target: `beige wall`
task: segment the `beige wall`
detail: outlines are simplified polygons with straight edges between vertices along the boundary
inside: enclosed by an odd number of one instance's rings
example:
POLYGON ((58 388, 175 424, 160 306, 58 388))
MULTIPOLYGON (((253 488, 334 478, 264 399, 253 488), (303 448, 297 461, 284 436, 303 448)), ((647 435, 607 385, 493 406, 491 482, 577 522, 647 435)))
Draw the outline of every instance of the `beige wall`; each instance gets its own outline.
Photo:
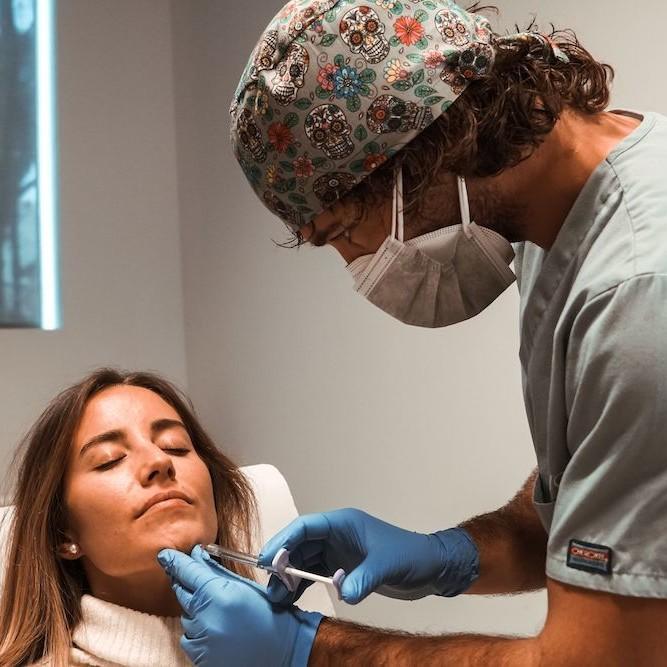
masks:
POLYGON ((14 445, 54 393, 100 364, 156 369, 182 384, 186 379, 177 189, 169 5, 163 0, 60 0, 58 14, 62 283, 65 327, 56 333, 0 329, 0 478, 7 468, 14 445))
MULTIPOLYGON (((203 420, 220 443, 242 463, 270 462, 284 471, 302 512, 355 505, 418 531, 442 528, 506 502, 535 464, 520 393, 516 292, 512 289, 478 319, 443 331, 417 331, 394 322, 355 295, 342 262, 329 250, 284 251, 271 243, 284 237, 280 226, 254 197, 229 153, 227 109, 241 68, 261 29, 281 3, 275 0, 60 0, 60 66, 64 331, 52 334, 0 331, 2 444, 0 454, 6 461, 13 442, 55 390, 101 362, 155 368, 184 384, 186 380, 203 420)), ((500 1, 503 25, 522 22, 535 10, 541 23, 575 28, 593 53, 617 66, 616 105, 667 110, 666 93, 648 81, 661 57, 659 40, 639 41, 667 19, 665 5, 644 2, 644 14, 629 16, 626 2, 500 1)), ((462 630, 529 633, 541 627, 545 598, 538 594, 507 599, 434 599, 408 604, 374 597, 356 608, 340 608, 341 614, 370 623, 426 631, 462 630)))

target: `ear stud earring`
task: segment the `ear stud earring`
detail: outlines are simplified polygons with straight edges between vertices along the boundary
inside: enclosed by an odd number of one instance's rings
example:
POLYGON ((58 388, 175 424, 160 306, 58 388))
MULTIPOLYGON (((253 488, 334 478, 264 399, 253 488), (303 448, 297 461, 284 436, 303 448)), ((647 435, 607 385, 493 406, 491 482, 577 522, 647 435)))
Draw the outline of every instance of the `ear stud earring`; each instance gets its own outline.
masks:
POLYGON ((75 544, 71 544, 68 546, 68 550, 71 555, 77 555, 79 551, 79 546, 75 544))

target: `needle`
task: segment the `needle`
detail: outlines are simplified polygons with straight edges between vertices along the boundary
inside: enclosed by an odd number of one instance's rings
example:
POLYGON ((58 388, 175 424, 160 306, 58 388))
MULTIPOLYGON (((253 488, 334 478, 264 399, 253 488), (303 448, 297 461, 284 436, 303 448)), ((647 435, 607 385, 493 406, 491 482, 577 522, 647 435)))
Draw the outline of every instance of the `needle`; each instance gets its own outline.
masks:
POLYGON ((298 578, 333 586, 340 594, 340 586, 345 573, 341 570, 337 571, 333 577, 327 577, 295 568, 288 564, 288 558, 274 559, 274 564, 271 566, 266 566, 259 564, 259 556, 252 554, 247 554, 222 547, 215 544, 201 545, 205 551, 212 555, 222 559, 227 559, 241 563, 279 575, 287 574, 298 578), (282 561, 277 564, 277 560, 282 561))

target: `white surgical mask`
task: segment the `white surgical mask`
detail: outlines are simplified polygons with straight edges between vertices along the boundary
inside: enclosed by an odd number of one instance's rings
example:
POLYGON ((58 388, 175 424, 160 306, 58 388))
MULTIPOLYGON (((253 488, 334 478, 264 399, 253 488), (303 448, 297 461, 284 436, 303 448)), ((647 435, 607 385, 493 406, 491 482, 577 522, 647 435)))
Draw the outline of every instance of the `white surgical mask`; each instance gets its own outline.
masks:
POLYGON ((515 256, 512 247, 505 238, 493 231, 471 222, 465 178, 458 177, 458 189, 462 224, 443 228, 434 232, 403 242, 403 216, 402 173, 399 169, 395 177, 391 234, 374 254, 359 257, 347 266, 355 281, 354 288, 372 303, 390 315, 407 324, 432 328, 444 327, 473 317, 490 305, 516 279, 509 265, 515 256))

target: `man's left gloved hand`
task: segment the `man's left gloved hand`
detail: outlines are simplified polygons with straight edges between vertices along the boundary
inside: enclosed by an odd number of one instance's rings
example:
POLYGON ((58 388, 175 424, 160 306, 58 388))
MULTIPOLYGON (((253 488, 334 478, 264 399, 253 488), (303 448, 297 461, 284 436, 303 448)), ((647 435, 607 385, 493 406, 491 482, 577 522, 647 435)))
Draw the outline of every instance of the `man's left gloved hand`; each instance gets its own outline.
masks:
POLYGON ((182 648, 196 667, 226 665, 243 666, 270 665, 296 667, 306 667, 322 614, 303 611, 294 606, 285 608, 274 607, 267 597, 265 589, 257 584, 231 572, 214 561, 197 545, 190 556, 171 549, 162 550, 158 555, 158 560, 172 580, 175 593, 183 609, 182 624, 185 633, 181 640, 182 648))

